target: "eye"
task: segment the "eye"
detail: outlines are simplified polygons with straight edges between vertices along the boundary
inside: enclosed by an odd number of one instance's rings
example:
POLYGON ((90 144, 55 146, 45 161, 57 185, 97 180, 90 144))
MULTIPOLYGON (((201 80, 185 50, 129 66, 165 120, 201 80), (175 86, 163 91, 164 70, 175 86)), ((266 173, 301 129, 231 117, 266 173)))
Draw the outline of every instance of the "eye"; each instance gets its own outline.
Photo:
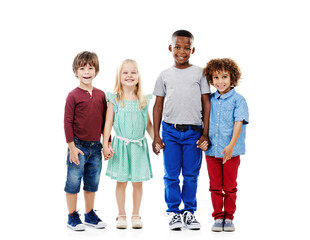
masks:
POLYGON ((84 67, 80 67, 79 70, 84 70, 84 67))
POLYGON ((130 73, 134 74, 138 74, 134 71, 130 73))
POLYGON ((126 71, 124 71, 123 74, 128 74, 128 72, 126 71))
POLYGON ((178 46, 176 46, 175 49, 179 50, 181 48, 178 46))

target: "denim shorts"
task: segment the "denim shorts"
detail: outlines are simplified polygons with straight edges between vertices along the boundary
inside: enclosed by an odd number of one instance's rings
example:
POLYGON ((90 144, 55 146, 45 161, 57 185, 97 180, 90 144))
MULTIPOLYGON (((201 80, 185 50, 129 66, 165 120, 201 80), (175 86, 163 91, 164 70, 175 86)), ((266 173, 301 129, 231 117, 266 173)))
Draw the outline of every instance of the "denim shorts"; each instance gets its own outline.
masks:
POLYGON ((98 188, 102 166, 102 144, 98 141, 83 141, 76 138, 74 140, 76 147, 82 151, 84 155, 78 154, 79 159, 80 163, 78 166, 74 163, 69 161, 70 157, 70 152, 68 148, 67 161, 67 178, 65 188, 65 192, 75 194, 79 192, 82 178, 84 183, 83 190, 90 192, 97 192, 98 188))

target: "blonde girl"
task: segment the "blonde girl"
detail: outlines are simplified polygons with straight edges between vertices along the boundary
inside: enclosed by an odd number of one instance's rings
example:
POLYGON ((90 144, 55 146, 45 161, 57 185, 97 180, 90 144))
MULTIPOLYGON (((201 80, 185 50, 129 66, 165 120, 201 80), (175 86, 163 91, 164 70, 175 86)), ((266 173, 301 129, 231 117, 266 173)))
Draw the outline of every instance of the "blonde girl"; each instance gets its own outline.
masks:
POLYGON ((139 211, 142 198, 142 182, 152 178, 152 172, 147 142, 145 135, 145 130, 149 133, 150 137, 154 140, 154 133, 152 123, 148 111, 148 107, 151 95, 146 96, 142 94, 141 78, 136 61, 128 59, 121 63, 117 71, 115 86, 113 94, 107 93, 108 106, 107 111, 103 139, 103 151, 105 159, 109 159, 106 175, 117 181, 116 188, 116 198, 119 212, 117 218, 116 227, 122 229, 127 228, 127 223, 125 207, 125 194, 128 181, 132 181, 133 191, 133 207, 131 219, 133 229, 143 227, 139 211), (115 133, 112 143, 112 150, 108 145, 108 141, 111 133, 112 125, 115 133))

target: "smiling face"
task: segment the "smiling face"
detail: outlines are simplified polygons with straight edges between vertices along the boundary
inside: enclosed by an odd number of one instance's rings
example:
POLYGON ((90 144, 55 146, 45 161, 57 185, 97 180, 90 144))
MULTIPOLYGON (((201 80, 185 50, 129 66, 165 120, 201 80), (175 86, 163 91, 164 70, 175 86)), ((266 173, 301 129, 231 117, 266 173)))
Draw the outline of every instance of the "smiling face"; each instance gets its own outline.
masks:
POLYGON ((227 71, 217 71, 212 74, 212 84, 218 91, 221 95, 222 95, 230 91, 231 89, 231 82, 230 73, 227 71))
POLYGON ((175 67, 178 68, 183 69, 191 66, 189 63, 189 59, 192 53, 193 54, 195 50, 195 48, 192 48, 191 43, 191 39, 188 37, 180 36, 174 37, 171 45, 169 45, 169 51, 172 52, 175 62, 175 67))
POLYGON ((126 62, 128 63, 124 63, 121 70, 120 75, 121 84, 124 86, 129 87, 135 87, 138 83, 138 71, 136 65, 131 62, 126 62))
POLYGON ((88 63, 87 65, 79 67, 76 72, 76 75, 77 77, 80 81, 80 86, 89 87, 93 86, 92 85, 92 81, 95 77, 96 76, 96 72, 95 67, 91 66, 88 63))

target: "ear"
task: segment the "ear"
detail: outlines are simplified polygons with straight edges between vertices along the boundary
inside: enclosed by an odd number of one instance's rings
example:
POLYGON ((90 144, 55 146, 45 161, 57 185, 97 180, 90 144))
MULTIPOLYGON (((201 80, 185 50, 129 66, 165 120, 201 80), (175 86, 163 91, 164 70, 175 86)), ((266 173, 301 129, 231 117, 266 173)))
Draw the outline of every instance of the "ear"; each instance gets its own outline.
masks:
POLYGON ((192 52, 193 55, 195 51, 195 47, 193 47, 192 52))
POLYGON ((170 44, 168 48, 171 53, 172 51, 172 46, 170 44))

